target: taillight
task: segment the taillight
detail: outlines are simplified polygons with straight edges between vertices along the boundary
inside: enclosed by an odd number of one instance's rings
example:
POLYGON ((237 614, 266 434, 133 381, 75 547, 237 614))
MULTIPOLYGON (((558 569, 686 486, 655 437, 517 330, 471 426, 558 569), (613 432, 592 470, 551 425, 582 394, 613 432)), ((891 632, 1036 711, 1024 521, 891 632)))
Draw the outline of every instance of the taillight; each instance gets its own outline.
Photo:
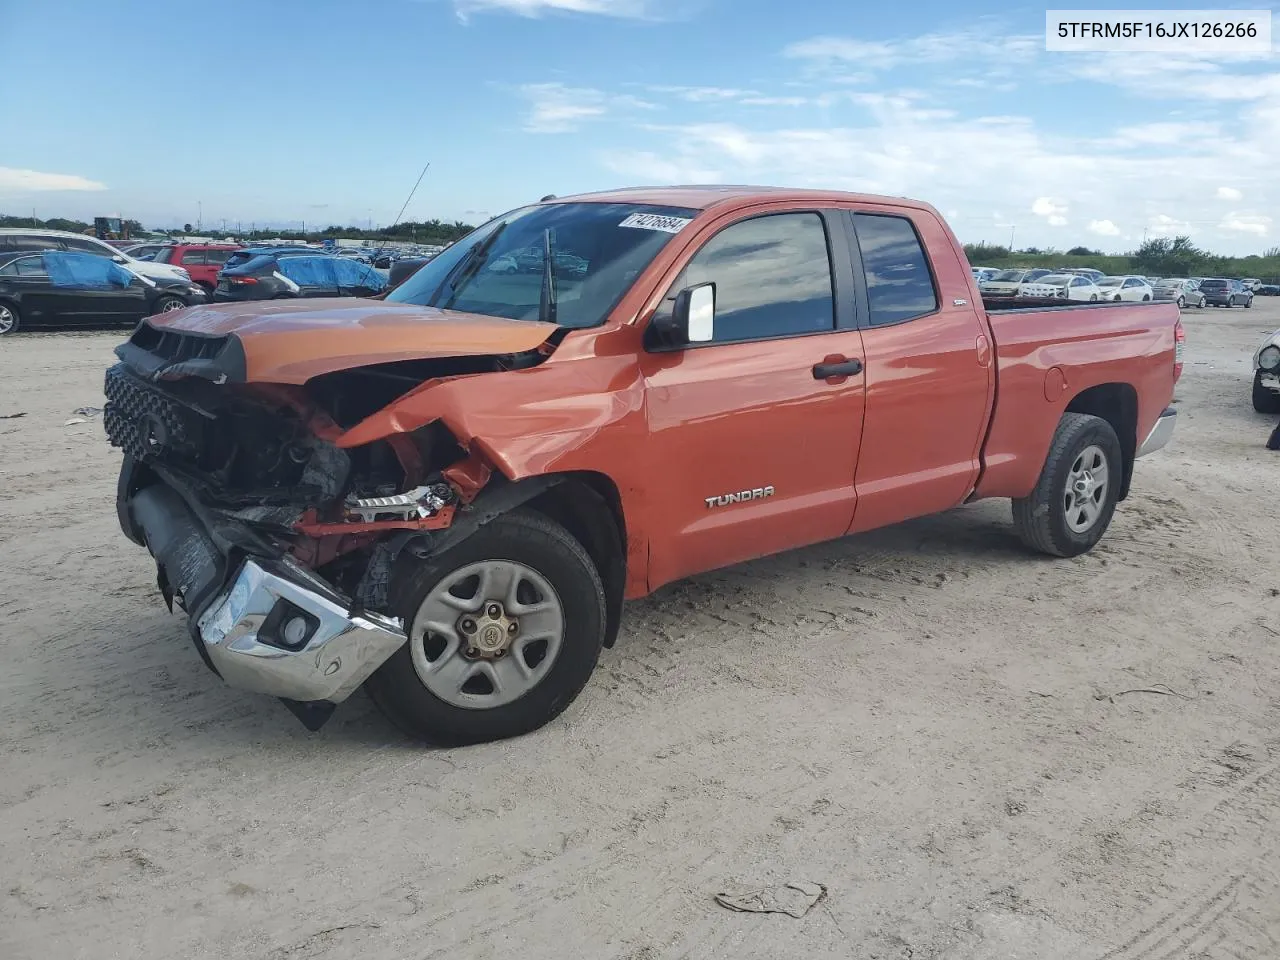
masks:
POLYGON ((245 276, 243 277, 230 277, 226 278, 232 285, 253 285, 258 283, 257 277, 245 276))
POLYGON ((1179 318, 1175 323, 1174 333, 1175 341, 1174 364, 1174 379, 1176 383, 1183 371, 1186 334, 1182 323, 1179 318))

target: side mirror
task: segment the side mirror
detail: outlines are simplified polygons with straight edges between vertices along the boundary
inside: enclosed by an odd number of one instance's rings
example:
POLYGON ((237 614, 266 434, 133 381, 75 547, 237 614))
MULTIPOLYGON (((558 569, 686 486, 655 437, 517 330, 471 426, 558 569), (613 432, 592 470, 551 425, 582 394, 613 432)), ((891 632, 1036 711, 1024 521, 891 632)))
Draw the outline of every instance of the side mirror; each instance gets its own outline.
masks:
POLYGON ((128 262, 126 258, 120 254, 116 254, 111 257, 112 261, 118 263, 123 264, 128 262))
POLYGON ((693 343, 711 342, 714 334, 715 283, 705 283, 681 290, 675 298, 671 315, 654 321, 654 332, 666 345, 677 347, 693 343))

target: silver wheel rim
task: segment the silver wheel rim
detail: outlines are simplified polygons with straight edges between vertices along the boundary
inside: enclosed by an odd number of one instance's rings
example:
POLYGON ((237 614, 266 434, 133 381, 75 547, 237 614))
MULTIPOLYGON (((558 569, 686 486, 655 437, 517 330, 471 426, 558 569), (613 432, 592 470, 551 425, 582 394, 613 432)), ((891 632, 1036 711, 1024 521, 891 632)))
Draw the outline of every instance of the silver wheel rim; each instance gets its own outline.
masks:
POLYGON ((13 329, 14 323, 14 317, 12 311, 6 307, 0 306, 0 334, 7 333, 13 329))
POLYGON ((564 616, 560 598, 550 583, 532 568, 514 561, 494 559, 465 565, 446 576, 426 595, 413 619, 409 640, 412 663, 420 681, 435 696, 449 704, 468 709, 490 709, 512 703, 538 685, 552 668, 563 644, 564 616))
POLYGON ((1069 470, 1064 498, 1064 512, 1068 528, 1076 533, 1085 533, 1095 526, 1101 515, 1106 499, 1109 480, 1109 466, 1104 452, 1097 445, 1090 445, 1080 452, 1069 470))
POLYGON ((185 304, 175 299, 167 299, 162 305, 161 313, 173 312, 184 308, 185 304))

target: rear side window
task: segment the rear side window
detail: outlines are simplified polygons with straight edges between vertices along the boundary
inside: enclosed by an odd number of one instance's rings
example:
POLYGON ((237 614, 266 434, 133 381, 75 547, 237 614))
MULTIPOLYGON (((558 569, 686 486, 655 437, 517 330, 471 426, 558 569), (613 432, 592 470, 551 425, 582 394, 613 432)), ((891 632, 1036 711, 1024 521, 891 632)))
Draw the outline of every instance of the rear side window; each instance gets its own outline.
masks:
POLYGON ((224 250, 206 250, 204 253, 204 263, 210 265, 220 265, 225 263, 234 251, 224 250))
POLYGON ((87 239, 68 238, 63 241, 67 250, 74 252, 103 257, 109 257, 114 255, 116 251, 108 247, 101 246, 87 239))
POLYGON ((731 225, 712 237, 689 262, 671 295, 686 287, 710 282, 715 284, 715 341, 737 341, 806 334, 834 329, 834 298, 826 232, 822 218, 817 213, 788 213, 757 217, 731 225))
POLYGON ((66 250, 65 242, 57 238, 34 235, 17 234, 7 237, 7 249, 17 251, 66 250))
POLYGON ((906 218, 886 215, 854 214, 854 221, 863 264, 872 326, 896 323, 931 313, 939 307, 930 269, 921 243, 913 225, 906 218))
POLYGON ((200 250, 183 251, 181 262, 184 265, 204 265, 206 261, 205 256, 205 252, 200 250))

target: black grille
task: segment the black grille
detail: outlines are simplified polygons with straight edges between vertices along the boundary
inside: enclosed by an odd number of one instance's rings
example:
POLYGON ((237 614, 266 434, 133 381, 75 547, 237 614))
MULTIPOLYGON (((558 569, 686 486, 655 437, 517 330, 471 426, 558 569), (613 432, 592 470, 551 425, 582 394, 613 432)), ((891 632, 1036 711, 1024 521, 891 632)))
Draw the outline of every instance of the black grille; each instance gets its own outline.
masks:
POLYGON ((216 358, 229 341, 227 336, 216 336, 200 335, 169 329, 157 329, 143 322, 135 331, 130 339, 131 343, 157 357, 165 359, 171 363, 216 358))
POLYGON ((183 459, 194 460, 198 454, 202 421, 200 416, 159 391, 144 384, 117 365, 107 370, 104 388, 107 400, 103 413, 104 428, 112 445, 119 447, 127 454, 141 461, 160 460, 175 455, 183 459))

